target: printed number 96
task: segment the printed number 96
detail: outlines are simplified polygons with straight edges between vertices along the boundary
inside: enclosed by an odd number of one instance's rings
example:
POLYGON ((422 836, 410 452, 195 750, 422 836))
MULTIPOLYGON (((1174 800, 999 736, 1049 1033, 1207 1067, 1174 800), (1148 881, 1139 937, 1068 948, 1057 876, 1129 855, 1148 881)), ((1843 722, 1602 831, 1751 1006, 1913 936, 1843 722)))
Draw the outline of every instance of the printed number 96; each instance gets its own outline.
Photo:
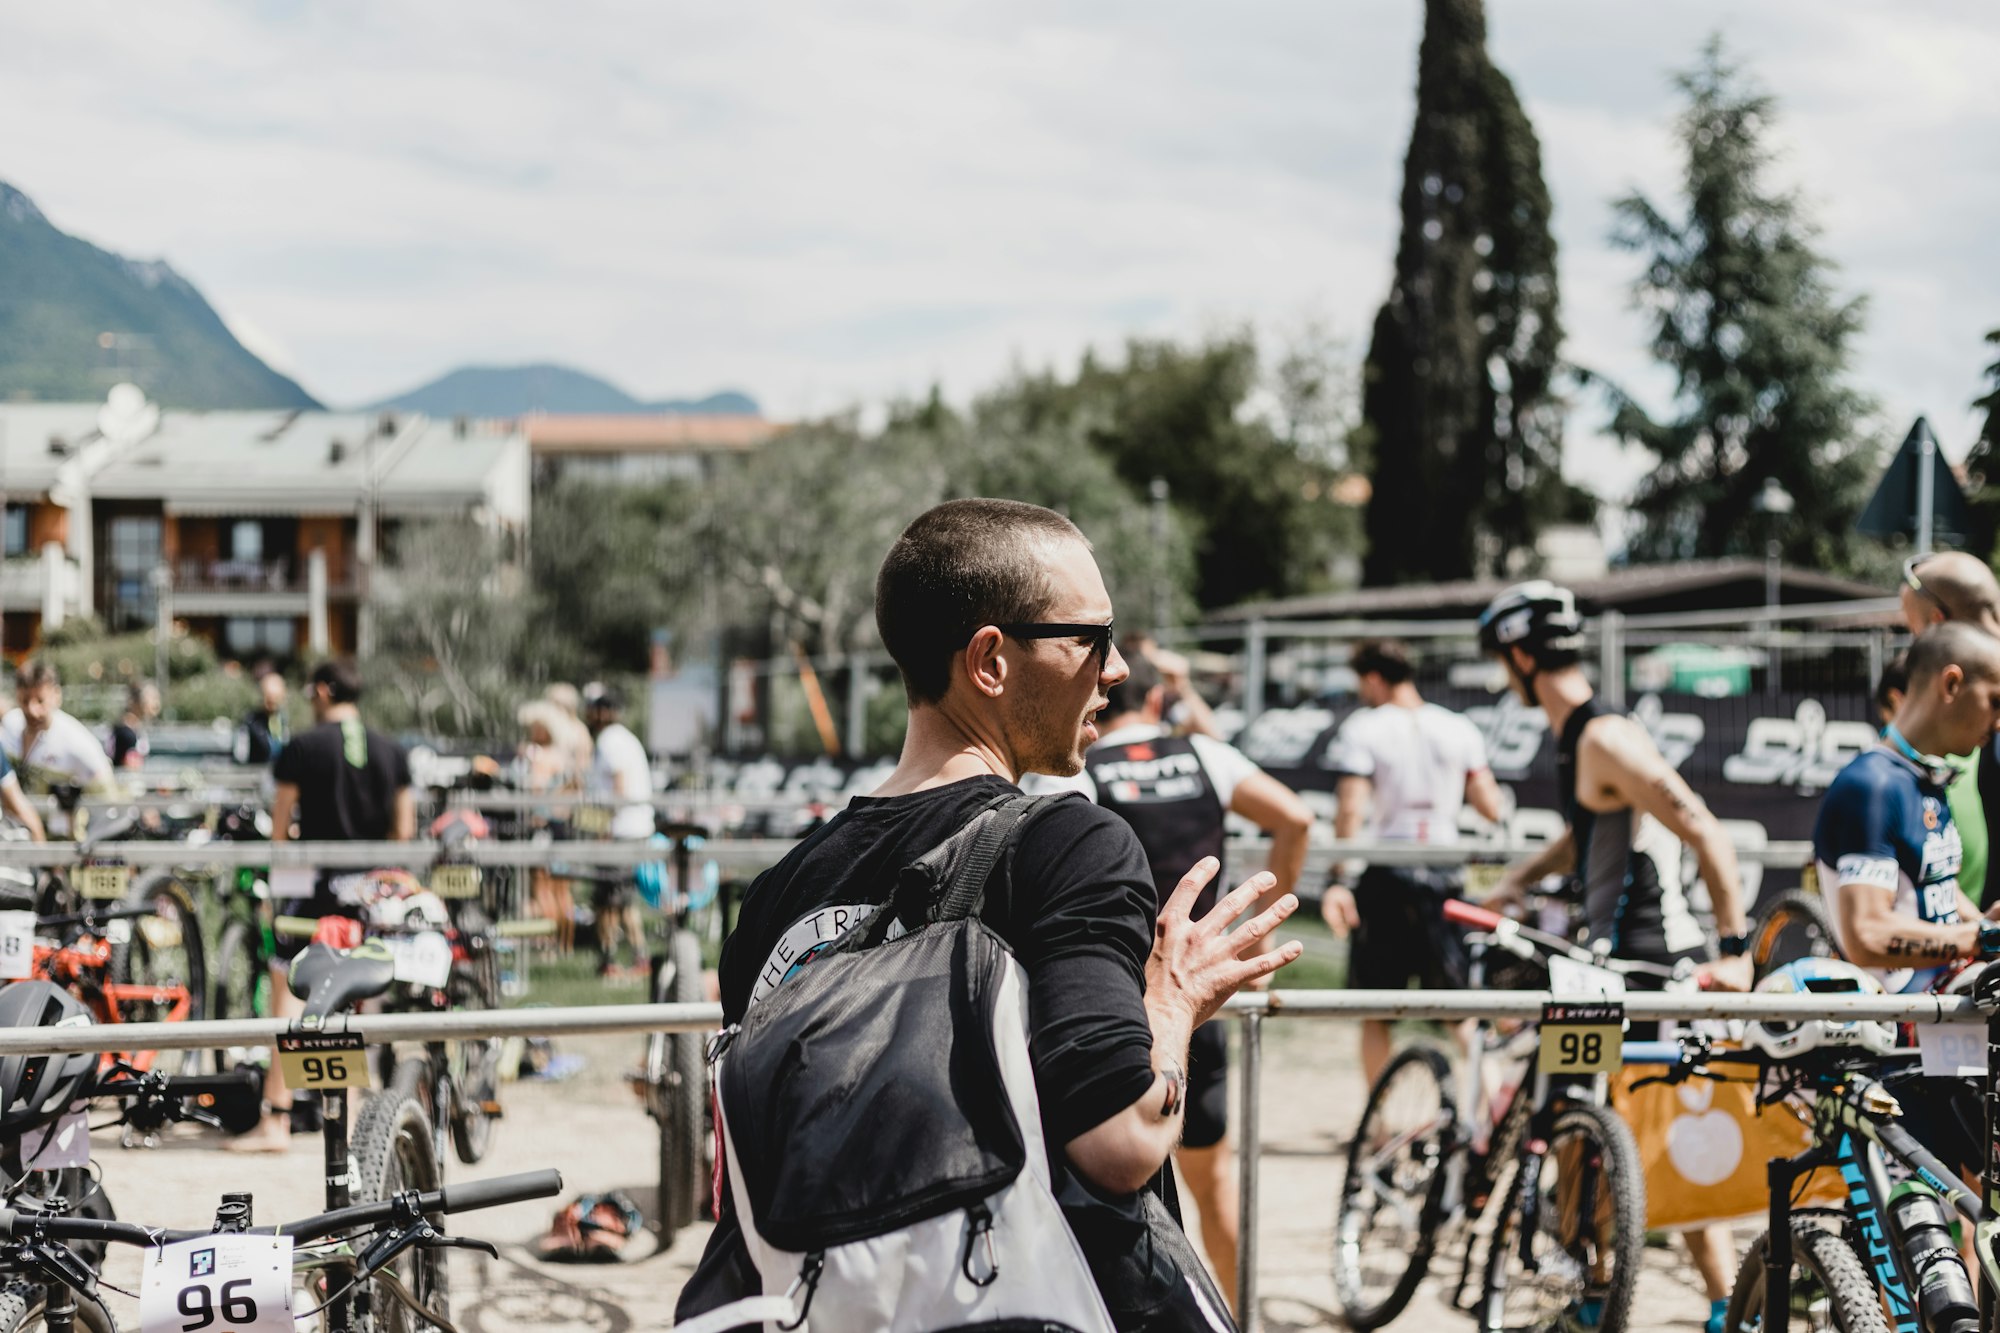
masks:
MULTIPOLYGON (((178 1310, 191 1321, 182 1325, 183 1333, 195 1333, 215 1323, 218 1315, 214 1298, 207 1286, 196 1284, 182 1289, 177 1298, 178 1310)), ((224 1323, 239 1325, 255 1324, 258 1316, 256 1304, 248 1295, 240 1294, 240 1289, 251 1287, 251 1279, 243 1278, 224 1282, 221 1287, 220 1317, 224 1323)))
POLYGON ((1584 1034, 1566 1033, 1560 1035, 1558 1047, 1562 1062, 1567 1065, 1586 1064, 1595 1064, 1600 1061, 1602 1053, 1602 1038, 1600 1034, 1593 1032, 1584 1034))
POLYGON ((309 1082, 314 1083, 329 1081, 344 1082, 348 1076, 344 1056, 336 1055, 325 1057, 307 1056, 303 1058, 303 1066, 309 1082))

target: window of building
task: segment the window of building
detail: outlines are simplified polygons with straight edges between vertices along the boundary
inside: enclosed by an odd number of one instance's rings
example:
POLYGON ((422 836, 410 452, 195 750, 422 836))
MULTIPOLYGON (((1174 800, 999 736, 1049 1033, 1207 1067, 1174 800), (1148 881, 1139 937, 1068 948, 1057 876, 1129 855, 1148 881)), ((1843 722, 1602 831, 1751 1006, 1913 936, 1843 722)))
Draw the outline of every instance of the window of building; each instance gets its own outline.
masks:
POLYGON ((294 618, 238 617, 223 621, 223 639, 226 650, 233 656, 244 658, 263 656, 285 658, 294 655, 297 642, 297 623, 294 618))
POLYGON ((155 591, 152 577, 162 561, 162 520, 156 516, 118 516, 110 521, 107 541, 112 587, 111 621, 116 629, 150 623, 155 619, 155 591))
POLYGON ((231 529, 231 557, 235 562, 260 563, 264 560, 264 532, 262 523, 252 520, 245 520, 234 523, 231 529))
POLYGON ((28 554, 28 513, 25 506, 9 505, 4 510, 4 523, 0 523, 0 540, 4 540, 4 556, 11 557, 28 554))

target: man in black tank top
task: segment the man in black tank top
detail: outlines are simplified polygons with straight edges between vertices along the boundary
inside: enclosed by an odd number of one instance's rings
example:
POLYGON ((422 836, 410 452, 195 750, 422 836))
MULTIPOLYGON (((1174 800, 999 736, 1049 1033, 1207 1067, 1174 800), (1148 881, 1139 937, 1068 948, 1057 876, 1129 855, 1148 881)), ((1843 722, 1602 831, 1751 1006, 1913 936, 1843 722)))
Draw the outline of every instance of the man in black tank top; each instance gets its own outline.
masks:
MULTIPOLYGON (((1084 755, 1084 773, 1066 780, 1030 775, 1021 785, 1030 792, 1078 790, 1128 822, 1147 855, 1161 910, 1190 865, 1210 856, 1223 860, 1228 814, 1235 813, 1258 825, 1272 838, 1267 868, 1277 877, 1267 896, 1271 901, 1291 890, 1304 864, 1311 813, 1298 796, 1232 747, 1205 735, 1178 736, 1163 724, 1164 683, 1149 659, 1134 646, 1125 653, 1130 673, 1125 681, 1108 689, 1102 736, 1084 755)), ((1238 1210, 1237 1175, 1228 1139, 1227 1038, 1223 1022, 1213 1020, 1194 1031, 1190 1047, 1188 1104, 1185 1129, 1175 1160, 1199 1209, 1203 1242, 1222 1290, 1234 1297, 1238 1210)), ((1201 893, 1190 915, 1197 920, 1212 910, 1227 874, 1225 867, 1201 893)))
MULTIPOLYGON (((1565 833, 1526 861, 1510 867, 1488 905, 1504 910, 1521 902, 1527 887, 1552 874, 1570 874, 1580 891, 1588 940, 1609 940, 1613 957, 1661 962, 1708 957, 1708 941, 1689 909, 1678 874, 1681 844, 1695 851, 1702 879, 1709 889, 1723 957, 1701 966, 1715 989, 1748 990, 1747 925, 1734 849, 1712 814, 1665 759, 1641 725, 1598 700, 1579 667, 1584 628, 1571 591, 1536 580, 1505 590, 1480 617, 1480 649, 1501 661, 1518 698, 1543 711, 1558 739, 1558 794, 1567 827, 1565 833)), ((1727 1225, 1683 1233, 1711 1301, 1710 1329, 1719 1329, 1734 1267, 1733 1237, 1727 1225)), ((1653 1035, 1634 1024, 1632 1039, 1653 1035)), ((1642 989, 1642 978, 1632 977, 1627 986, 1642 989)))

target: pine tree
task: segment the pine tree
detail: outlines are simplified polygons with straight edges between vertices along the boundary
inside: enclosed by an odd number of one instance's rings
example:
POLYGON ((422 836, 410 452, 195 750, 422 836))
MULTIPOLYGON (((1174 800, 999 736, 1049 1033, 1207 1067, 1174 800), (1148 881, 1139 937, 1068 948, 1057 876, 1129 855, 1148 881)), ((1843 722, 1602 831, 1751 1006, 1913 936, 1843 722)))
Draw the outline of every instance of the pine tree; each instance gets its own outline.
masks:
POLYGON ((1488 59, 1482 0, 1428 0, 1419 63, 1416 118, 1406 160, 1395 284, 1376 320, 1364 374, 1362 438, 1374 457, 1367 525, 1366 582, 1459 578, 1518 563, 1544 522, 1589 504, 1560 479, 1561 411, 1552 389, 1562 334, 1549 196, 1541 178, 1539 143, 1507 77, 1488 59))
MULTIPOLYGON (((1986 410, 1982 428, 1966 459, 1968 497, 1975 529, 1968 537, 1968 548, 1990 560, 1996 555, 1996 541, 2000 541, 2000 359, 1985 368, 1990 391, 1974 400, 1974 406, 1986 410)), ((1985 342, 2000 349, 2000 328, 1987 333, 1985 342)))
POLYGON ((1647 257, 1635 290, 1636 304, 1652 318, 1651 350, 1677 377, 1672 418, 1658 420, 1614 388, 1613 433, 1652 452, 1658 463, 1642 482, 1632 507, 1642 523, 1629 551, 1639 561, 1721 556, 1759 551, 1768 539, 1767 521, 1752 504, 1770 476, 1794 497, 1796 511, 1775 530, 1786 559, 1824 569, 1850 566, 1849 539, 1882 446, 1871 433, 1872 400, 1844 383, 1851 340, 1863 325, 1864 299, 1838 300, 1832 285, 1833 263, 1815 249, 1816 232, 1797 194, 1766 183, 1775 101, 1753 85, 1713 38, 1694 67, 1673 80, 1688 101, 1675 127, 1685 154, 1685 214, 1674 220, 1637 192, 1617 201, 1616 242, 1647 257))

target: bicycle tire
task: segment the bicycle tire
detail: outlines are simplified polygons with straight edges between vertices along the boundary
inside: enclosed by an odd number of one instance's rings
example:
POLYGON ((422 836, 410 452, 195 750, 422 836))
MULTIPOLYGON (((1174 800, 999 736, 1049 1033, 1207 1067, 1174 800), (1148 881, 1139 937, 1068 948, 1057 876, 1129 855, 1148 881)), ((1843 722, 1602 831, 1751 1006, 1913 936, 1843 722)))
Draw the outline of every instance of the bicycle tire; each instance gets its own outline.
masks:
MULTIPOLYGON (((390 1090, 367 1099, 355 1124, 350 1150, 351 1195, 355 1203, 386 1201, 405 1189, 436 1190, 442 1185, 432 1125, 417 1100, 390 1090)), ((393 1273, 420 1303, 443 1318, 450 1315, 445 1251, 420 1247, 406 1252, 392 1264, 393 1273)), ((419 1317, 386 1291, 376 1292, 371 1303, 372 1327, 379 1333, 423 1333, 437 1326, 419 1317)), ((432 1225, 443 1231, 440 1219, 432 1218, 432 1225)))
POLYGON ((1349 1151, 1334 1224, 1333 1271, 1335 1287, 1349 1325, 1358 1330, 1374 1329, 1390 1322, 1402 1312, 1426 1274, 1436 1243, 1457 1110, 1451 1087, 1451 1067, 1442 1053, 1427 1046, 1410 1046, 1395 1055, 1374 1083, 1349 1151), (1361 1238, 1372 1229, 1380 1210, 1369 1182, 1382 1180, 1379 1170, 1370 1174, 1363 1147, 1373 1139, 1377 1120, 1389 1114, 1384 1104, 1404 1079, 1413 1079, 1426 1090, 1434 1084, 1438 1103, 1437 1132, 1410 1140, 1405 1146, 1415 1151, 1400 1165, 1413 1173, 1397 1183, 1410 1188, 1398 1192, 1418 1198, 1416 1234, 1401 1241, 1391 1234, 1388 1249, 1393 1253, 1408 1252, 1409 1264, 1380 1300, 1372 1300, 1364 1288, 1361 1238))
MULTIPOLYGON (((44 1319, 45 1288, 41 1284, 18 1280, 0 1291, 0 1333, 27 1333, 45 1328, 44 1319)), ((114 1333, 114 1327, 102 1305, 78 1294, 75 1326, 93 1333, 114 1333)))
MULTIPOLYGON (((1812 1220, 1794 1219, 1791 1327, 1799 1330, 1832 1328, 1842 1333, 1889 1333, 1878 1292, 1846 1237, 1812 1220), (1824 1310, 1831 1323, 1801 1323, 1801 1315, 1810 1320, 1820 1302, 1814 1292, 1824 1293, 1824 1310)), ((1760 1234, 1745 1256, 1730 1294, 1724 1326, 1732 1330, 1757 1330, 1764 1323, 1764 1258, 1769 1232, 1760 1234)))
MULTIPOLYGON (((459 1161, 469 1166, 480 1162, 490 1149, 496 1117, 485 1109, 488 1103, 499 1104, 501 1038, 469 1038, 457 1044, 449 1119, 451 1145, 459 1161)), ((468 904, 460 926, 472 936, 475 945, 465 963, 455 964, 449 984, 453 1009, 495 1010, 501 1007, 497 957, 494 951, 491 923, 477 904, 468 904)))
MULTIPOLYGON (((153 915, 132 920, 126 938, 111 945, 106 975, 115 984, 177 984, 187 989, 190 1007, 186 1021, 202 1021, 207 1011, 208 984, 200 919, 190 890, 169 872, 144 880, 131 890, 122 908, 148 908, 153 915), (158 922, 173 926, 172 937, 163 933, 158 922)), ((169 1073, 194 1073, 205 1061, 201 1051, 162 1052, 153 1067, 169 1073)), ((120 1001, 120 1017, 127 1022, 165 1021, 164 1008, 148 1000, 120 1001)), ((207 1059, 219 1062, 226 1054, 216 1050, 207 1059)))
MULTIPOLYGON (((1539 1214, 1561 1226, 1558 1204, 1563 1188, 1561 1175, 1564 1145, 1582 1139, 1585 1167, 1577 1187, 1592 1191, 1600 1180, 1608 1190, 1609 1220, 1616 1230, 1608 1249, 1612 1275, 1601 1287, 1598 1333, 1622 1333, 1629 1319, 1645 1242, 1644 1179, 1638 1151, 1627 1124, 1607 1107, 1574 1105, 1557 1114, 1545 1153, 1519 1158, 1523 1166, 1533 1163, 1539 1177, 1534 1188, 1543 1192, 1539 1214), (1558 1172, 1553 1190, 1540 1183, 1551 1164, 1558 1172)), ((1569 1278, 1576 1295, 1557 1304, 1544 1300, 1533 1317, 1523 1318, 1506 1312, 1506 1298, 1529 1286, 1519 1269, 1521 1188, 1518 1173, 1512 1173, 1487 1258, 1486 1291, 1499 1291, 1502 1305, 1498 1327, 1541 1331, 1565 1328, 1569 1309, 1593 1286, 1588 1280, 1589 1263, 1571 1254, 1559 1231, 1541 1223, 1535 1234, 1554 1243, 1551 1249, 1535 1258, 1558 1268, 1583 1269, 1584 1282, 1569 1278)), ((1606 1248, 1599 1239, 1591 1243, 1601 1264, 1606 1248)), ((1483 1316, 1481 1328, 1496 1326, 1483 1316)))
MULTIPOLYGON (((216 1020, 269 1017, 271 1013, 271 972, 262 950, 260 934, 252 923, 236 917, 222 927, 209 969, 211 985, 210 1016, 216 1020)), ((223 1074, 251 1063, 248 1047, 238 1047, 216 1052, 215 1071, 223 1074)))
POLYGON ((1755 912, 1749 935, 1754 984, 1782 966, 1803 957, 1840 957, 1835 934, 1825 901, 1817 895, 1798 889, 1783 892, 1755 912))
MULTIPOLYGON (((658 1116, 659 1164, 657 1232, 663 1249, 681 1228, 699 1220, 702 1195, 709 1178, 705 1169, 712 1141, 707 1122, 709 1108, 706 1061, 701 1036, 691 1033, 664 1034, 664 1061, 660 1093, 662 1114, 658 1116)), ((688 930, 676 929, 669 942, 668 972, 655 989, 661 1003, 698 1003, 704 998, 699 940, 688 930)))

